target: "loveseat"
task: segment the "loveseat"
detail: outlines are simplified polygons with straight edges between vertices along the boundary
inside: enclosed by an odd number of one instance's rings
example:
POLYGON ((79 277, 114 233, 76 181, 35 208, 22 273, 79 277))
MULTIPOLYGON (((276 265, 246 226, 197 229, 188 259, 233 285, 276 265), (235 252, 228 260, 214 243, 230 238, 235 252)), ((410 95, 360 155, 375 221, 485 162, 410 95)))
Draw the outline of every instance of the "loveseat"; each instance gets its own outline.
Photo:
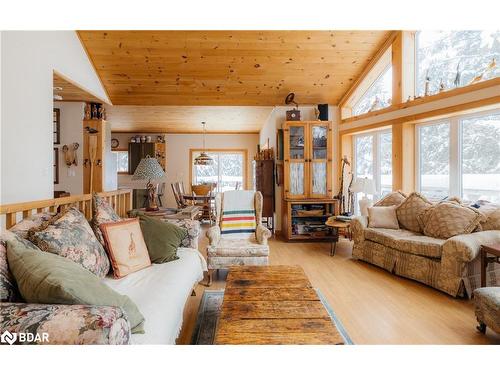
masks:
MULTIPOLYGON (((421 282, 455 297, 462 296, 472 297, 472 291, 480 286, 480 245, 500 242, 500 230, 483 230, 479 227, 472 233, 462 234, 446 238, 437 238, 425 235, 418 230, 407 230, 400 221, 400 229, 373 228, 369 227, 368 217, 358 216, 353 219, 351 225, 354 243, 352 252, 353 258, 373 264, 397 275, 421 282)), ((500 267, 496 264, 490 264, 487 273, 487 285, 500 285, 500 267)), ((397 207, 405 197, 400 200, 389 202, 381 205, 393 204, 397 207)))
MULTIPOLYGON (((16 343, 53 344, 174 344, 181 330, 184 307, 196 284, 203 279, 203 274, 207 269, 205 260, 197 249, 200 227, 198 221, 184 220, 176 220, 172 223, 187 229, 187 236, 177 251, 178 259, 167 263, 155 264, 119 279, 109 275, 102 279, 102 282, 120 294, 127 296, 133 301, 145 319, 144 324, 144 333, 133 334, 126 314, 120 307, 83 305, 47 304, 25 303, 16 285, 16 281, 10 271, 7 258, 6 242, 0 240, 0 332, 2 344, 16 343), (42 338, 42 334, 48 334, 48 341, 23 342, 20 337, 29 333, 32 338, 42 338)), ((22 221, 18 226, 16 235, 23 235, 24 229, 22 221)), ((2 233, 2 238, 7 238, 13 232, 7 231, 2 233)))

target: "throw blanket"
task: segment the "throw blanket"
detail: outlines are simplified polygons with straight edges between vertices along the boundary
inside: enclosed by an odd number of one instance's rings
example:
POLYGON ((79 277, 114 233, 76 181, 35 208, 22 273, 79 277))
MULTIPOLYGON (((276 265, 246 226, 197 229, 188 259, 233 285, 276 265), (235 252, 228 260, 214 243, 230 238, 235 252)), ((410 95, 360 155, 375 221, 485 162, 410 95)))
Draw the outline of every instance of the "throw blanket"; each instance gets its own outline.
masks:
POLYGON ((221 226, 221 235, 236 237, 245 233, 255 233, 256 225, 254 198, 255 192, 253 191, 242 191, 237 190, 233 191, 228 191, 223 193, 222 215, 221 226))

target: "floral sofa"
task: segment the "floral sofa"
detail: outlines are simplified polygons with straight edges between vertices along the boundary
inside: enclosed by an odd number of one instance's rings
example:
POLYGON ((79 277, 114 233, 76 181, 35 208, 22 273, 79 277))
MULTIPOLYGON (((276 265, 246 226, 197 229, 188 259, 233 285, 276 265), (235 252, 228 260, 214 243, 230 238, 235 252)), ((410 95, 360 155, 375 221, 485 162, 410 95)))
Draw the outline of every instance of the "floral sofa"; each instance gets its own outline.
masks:
MULTIPOLYGON (((353 258, 373 264, 397 275, 421 282, 455 297, 472 296, 472 291, 480 286, 480 245, 500 242, 500 227, 484 231, 479 224, 472 233, 456 235, 448 238, 437 238, 426 235, 419 230, 419 226, 403 225, 401 221, 410 220, 416 223, 416 217, 408 217, 404 218, 404 214, 415 210, 408 210, 397 216, 401 229, 369 228, 368 217, 360 216, 353 219, 351 225, 354 243, 352 252, 353 258)), ((487 285, 500 285, 500 268, 498 264, 490 264, 487 273, 487 285)), ((403 193, 400 198, 393 194, 376 204, 383 206, 392 205, 400 207, 407 198, 403 193)), ((500 207, 496 207, 495 218, 497 227, 500 207)))
MULTIPOLYGON (((21 333, 39 334, 48 333, 50 339, 48 344, 174 344, 181 330, 184 307, 195 285, 203 279, 203 273, 206 269, 206 263, 203 257, 197 250, 200 227, 198 221, 186 220, 173 220, 176 225, 187 228, 188 234, 181 247, 177 249, 178 260, 160 264, 156 264, 120 279, 115 279, 109 275, 103 279, 104 283, 119 293, 128 296, 137 306, 145 318, 144 334, 132 334, 126 314, 120 307, 103 306, 26 303, 21 297, 8 265, 5 242, 0 239, 0 334, 8 333, 15 336, 21 333)), ((46 215, 36 215, 34 218, 20 222, 11 230, 23 238, 28 228, 48 219, 46 215)), ((2 336, 2 344, 8 343, 2 336)), ((11 231, 2 233, 3 237, 11 231)))

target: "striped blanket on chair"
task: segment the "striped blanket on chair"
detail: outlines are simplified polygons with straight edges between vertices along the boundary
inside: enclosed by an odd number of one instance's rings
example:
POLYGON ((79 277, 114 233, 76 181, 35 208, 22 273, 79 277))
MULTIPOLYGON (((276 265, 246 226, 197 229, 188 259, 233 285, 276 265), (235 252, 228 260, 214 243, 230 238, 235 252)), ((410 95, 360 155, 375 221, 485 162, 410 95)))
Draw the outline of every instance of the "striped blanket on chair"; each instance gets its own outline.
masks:
POLYGON ((255 233, 256 227, 256 223, 254 198, 255 192, 253 191, 242 191, 236 190, 234 191, 228 191, 223 193, 222 202, 221 235, 225 236, 238 237, 244 236, 244 234, 251 234, 255 233))

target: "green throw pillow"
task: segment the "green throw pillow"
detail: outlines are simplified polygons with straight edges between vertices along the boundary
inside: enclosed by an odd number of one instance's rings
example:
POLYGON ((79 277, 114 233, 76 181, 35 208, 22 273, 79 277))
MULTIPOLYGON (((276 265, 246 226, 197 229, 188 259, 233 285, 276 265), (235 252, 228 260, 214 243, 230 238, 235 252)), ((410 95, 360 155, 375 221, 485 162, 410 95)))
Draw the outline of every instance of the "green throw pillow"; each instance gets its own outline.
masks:
POLYGON ((129 297, 121 295, 103 283, 100 278, 80 265, 61 256, 41 251, 29 241, 15 237, 7 240, 7 254, 9 267, 16 281, 22 297, 29 303, 62 304, 110 306, 122 307, 128 317, 133 333, 144 333, 144 318, 134 303, 129 297))
POLYGON ((159 219, 142 214, 139 214, 140 224, 143 235, 149 254, 150 258, 153 263, 164 263, 178 259, 177 252, 177 248, 180 247, 183 240, 187 235, 187 230, 179 227, 171 223, 166 222, 159 219))

